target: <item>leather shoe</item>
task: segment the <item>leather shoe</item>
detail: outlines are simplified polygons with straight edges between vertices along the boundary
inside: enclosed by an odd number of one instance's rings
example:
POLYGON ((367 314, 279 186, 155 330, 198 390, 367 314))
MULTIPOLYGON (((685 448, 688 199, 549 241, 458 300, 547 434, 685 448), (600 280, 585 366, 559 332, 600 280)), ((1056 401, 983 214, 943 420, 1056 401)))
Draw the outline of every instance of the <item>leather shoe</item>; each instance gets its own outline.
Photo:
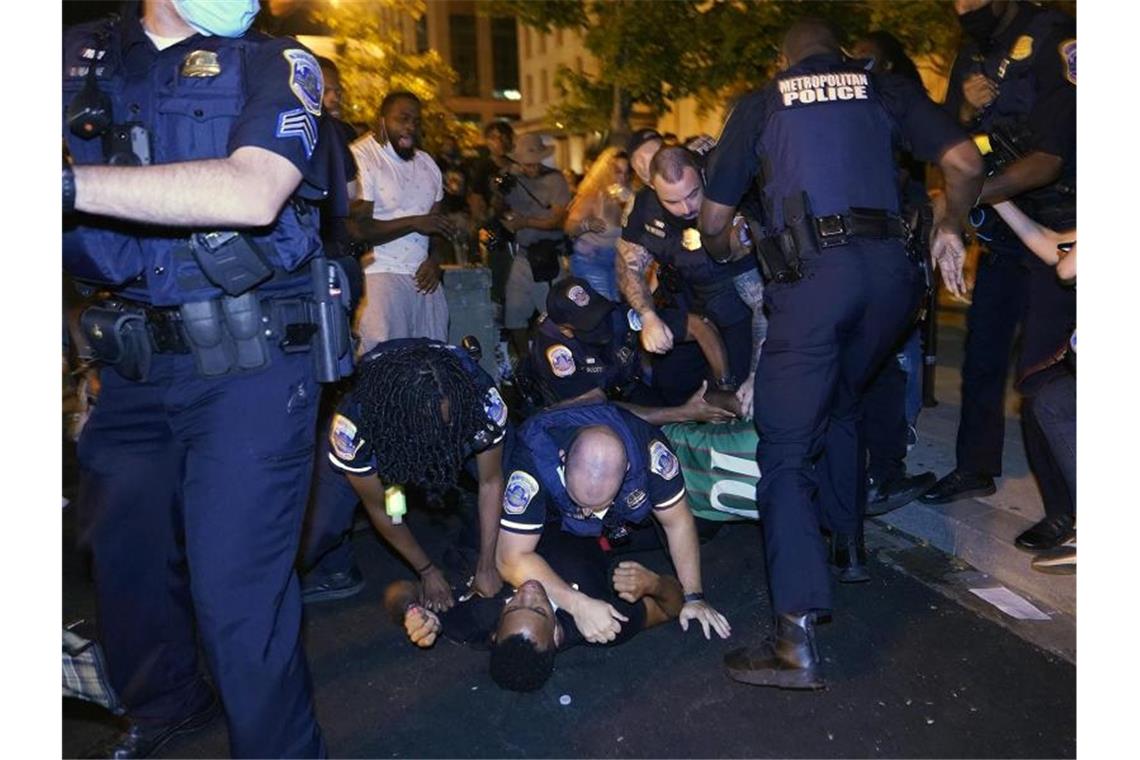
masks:
POLYGON ((180 720, 165 724, 145 726, 134 722, 129 722, 125 730, 117 736, 91 749, 87 757, 95 758, 110 758, 114 760, 125 760, 150 757, 163 747, 169 740, 179 735, 192 732, 209 724, 221 711, 221 705, 215 694, 211 693, 210 701, 206 707, 180 720))
POLYGON ((816 647, 814 630, 815 612, 780 614, 776 620, 776 635, 755 649, 741 648, 728 653, 724 659, 725 673, 733 680, 751 685, 800 690, 812 690, 825 688, 826 684, 820 672, 820 659, 816 647))
POLYGON ((362 572, 354 565, 350 570, 331 573, 313 577, 305 576, 301 577, 301 588, 302 602, 306 604, 343 599, 355 596, 363 590, 365 584, 362 572))
POLYGON ((933 472, 926 472, 911 476, 904 476, 879 482, 869 478, 865 516, 880 516, 901 507, 926 493, 935 485, 937 479, 933 472))
POLYGON ((1063 514, 1051 517, 1047 517, 1017 536, 1015 543, 1018 547, 1031 551, 1041 551, 1056 548, 1075 536, 1075 519, 1073 515, 1063 514))
POLYGON ((939 481, 926 493, 919 497, 919 502, 926 504, 942 504, 965 498, 990 495, 997 491, 992 477, 978 474, 965 472, 956 469, 939 481))
POLYGON ((870 581, 870 575, 866 567, 866 554, 864 542, 862 536, 847 536, 840 534, 833 534, 831 541, 831 562, 833 571, 837 573, 839 582, 846 583, 853 583, 870 581))

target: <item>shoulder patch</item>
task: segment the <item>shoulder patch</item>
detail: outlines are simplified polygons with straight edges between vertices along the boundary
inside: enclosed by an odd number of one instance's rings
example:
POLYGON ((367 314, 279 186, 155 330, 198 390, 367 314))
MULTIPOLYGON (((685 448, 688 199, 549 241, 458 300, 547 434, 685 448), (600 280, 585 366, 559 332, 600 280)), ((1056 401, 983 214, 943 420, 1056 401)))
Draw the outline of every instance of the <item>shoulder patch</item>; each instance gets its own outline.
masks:
POLYGON ((1010 50, 1009 59, 1016 61, 1021 61, 1030 57, 1033 52, 1033 38, 1028 35, 1021 35, 1015 41, 1010 50))
POLYGON ((291 66, 289 84, 291 89, 306 111, 314 116, 320 116, 323 91, 323 79, 320 67, 313 55, 302 49, 293 48, 283 51, 283 55, 291 66))
POLYGON ((501 427, 505 425, 508 417, 508 409, 497 388, 491 387, 486 391, 484 402, 484 407, 488 417, 494 424, 501 427))
POLYGON ((1058 47, 1059 52, 1062 59, 1065 76, 1068 81, 1075 86, 1076 82, 1077 47, 1077 39, 1069 39, 1062 42, 1058 47))
POLYGON ((516 470, 512 472, 504 489, 503 504, 504 513, 515 515, 523 513, 538 492, 540 487, 537 481, 528 473, 516 470))
POLYGON ((679 473, 680 469, 678 460, 668 446, 659 440, 652 440, 649 449, 651 471, 665 480, 671 480, 679 473))
POLYGON ((549 347, 545 353, 552 372, 555 376, 560 378, 567 377, 575 373, 576 368, 573 355, 569 348, 561 344, 556 344, 549 347))
POLYGON ((333 419, 330 431, 330 443, 336 456, 340 459, 346 461, 352 461, 356 456, 364 442, 356 440, 357 436, 357 427, 352 421, 337 412, 333 419))

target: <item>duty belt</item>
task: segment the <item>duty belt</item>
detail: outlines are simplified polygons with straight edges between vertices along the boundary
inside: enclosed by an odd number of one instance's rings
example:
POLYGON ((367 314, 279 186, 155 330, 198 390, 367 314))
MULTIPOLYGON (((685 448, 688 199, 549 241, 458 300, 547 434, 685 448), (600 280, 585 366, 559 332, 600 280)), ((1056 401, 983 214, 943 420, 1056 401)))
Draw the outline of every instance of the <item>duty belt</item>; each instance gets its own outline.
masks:
POLYGON ((854 237, 863 237, 877 239, 905 238, 909 235, 906 226, 901 218, 879 211, 864 210, 852 208, 848 214, 837 214, 813 218, 813 226, 820 247, 824 248, 845 245, 854 237))

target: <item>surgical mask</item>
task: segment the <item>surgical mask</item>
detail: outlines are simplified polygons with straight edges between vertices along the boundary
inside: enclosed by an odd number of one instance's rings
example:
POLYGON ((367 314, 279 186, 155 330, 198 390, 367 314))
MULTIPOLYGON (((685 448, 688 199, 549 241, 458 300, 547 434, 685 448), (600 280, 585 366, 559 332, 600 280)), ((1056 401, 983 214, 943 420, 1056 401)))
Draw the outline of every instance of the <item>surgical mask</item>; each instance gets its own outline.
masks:
POLYGON ((1000 23, 1000 18, 994 15, 993 9, 990 4, 958 16, 958 20, 965 34, 980 44, 988 43, 1000 23))
POLYGON ((241 37, 249 28, 260 9, 258 0, 173 0, 174 8, 186 23, 202 35, 232 38, 241 37))

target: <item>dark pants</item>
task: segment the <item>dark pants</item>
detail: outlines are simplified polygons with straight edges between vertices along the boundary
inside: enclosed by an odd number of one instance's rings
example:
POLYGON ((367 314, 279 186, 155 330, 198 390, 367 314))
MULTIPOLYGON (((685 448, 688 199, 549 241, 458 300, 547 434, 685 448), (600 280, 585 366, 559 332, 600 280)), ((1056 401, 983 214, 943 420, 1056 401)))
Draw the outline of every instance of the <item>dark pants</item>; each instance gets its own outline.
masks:
POLYGON ((1034 385, 1035 393, 1025 396, 1022 407, 1023 430, 1027 459, 1040 489, 1046 516, 1075 515, 1076 479, 1076 378, 1063 363, 1042 371, 1034 385))
POLYGON ((360 500, 345 474, 329 463, 328 431, 325 427, 317 435, 317 456, 314 466, 313 484, 307 509, 298 560, 298 568, 303 573, 325 576, 340 572, 349 572, 355 565, 351 531, 355 509, 360 500))
POLYGON ((908 421, 906 414, 907 374, 892 351, 875 372, 864 397, 863 431, 868 454, 868 465, 867 474, 877 482, 881 483, 905 475, 906 467, 908 421))
POLYGON ((773 605, 776 614, 832 608, 825 546, 820 534, 821 526, 841 535, 857 533, 865 492, 865 467, 859 433, 860 400, 871 375, 897 343, 918 306, 921 286, 919 273, 897 241, 860 241, 804 259, 804 278, 792 284, 770 283, 764 294, 770 329, 757 366, 754 412, 758 433, 757 459, 762 476, 757 485, 757 502, 764 529, 766 558, 773 605))
POLYGON ((1002 472, 1002 454, 1005 431, 1005 392, 1015 334, 1023 315, 1029 285, 1024 248, 1017 242, 995 242, 988 244, 989 252, 983 253, 978 269, 972 299, 967 315, 967 332, 962 370, 961 415, 956 444, 957 466, 962 471, 998 477, 1002 472))
POLYGON ((285 355, 275 350, 268 369, 210 380, 197 376, 191 355, 156 355, 148 381, 128 382, 111 369, 103 372, 102 394, 79 443, 81 542, 92 552, 100 633, 112 682, 133 720, 152 725, 178 720, 202 708, 209 696, 197 655, 199 640, 226 712, 233 756, 286 757, 324 756, 326 750, 314 716, 309 677, 301 646, 301 600, 293 567, 310 478, 318 391, 308 354, 285 355))

